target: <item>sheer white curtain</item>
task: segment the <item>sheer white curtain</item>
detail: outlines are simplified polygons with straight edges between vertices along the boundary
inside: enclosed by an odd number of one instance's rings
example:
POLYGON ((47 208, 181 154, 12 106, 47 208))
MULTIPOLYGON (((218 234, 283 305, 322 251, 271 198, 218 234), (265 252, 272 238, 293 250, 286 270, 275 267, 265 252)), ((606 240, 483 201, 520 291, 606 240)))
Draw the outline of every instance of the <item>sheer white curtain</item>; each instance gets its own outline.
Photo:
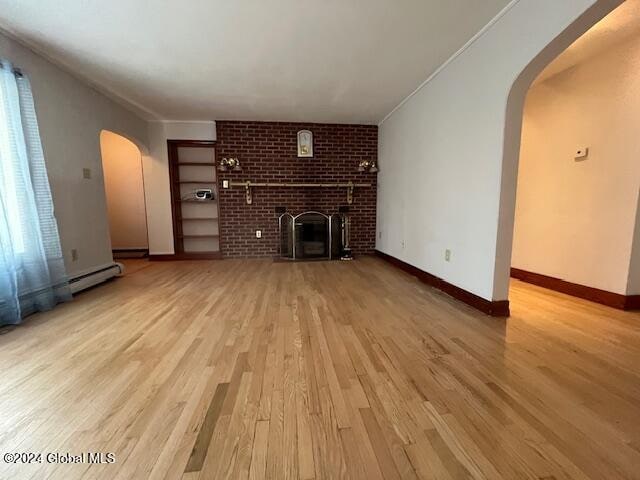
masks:
POLYGON ((0 325, 20 323, 21 319, 33 312, 51 308, 57 303, 71 298, 65 271, 53 206, 30 86, 27 77, 17 72, 9 62, 0 60, 0 291, 0 325))

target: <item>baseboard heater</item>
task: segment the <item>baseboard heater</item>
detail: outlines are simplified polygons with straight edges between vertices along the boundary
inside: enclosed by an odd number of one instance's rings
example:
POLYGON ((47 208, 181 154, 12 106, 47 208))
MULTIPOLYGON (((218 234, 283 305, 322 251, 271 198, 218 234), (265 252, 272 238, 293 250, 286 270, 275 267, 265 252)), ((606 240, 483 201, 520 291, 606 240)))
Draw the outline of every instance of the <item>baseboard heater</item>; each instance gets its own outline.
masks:
POLYGON ((106 281, 124 272, 124 266, 120 263, 115 263, 106 267, 100 268, 92 272, 87 273, 74 277, 69 280, 69 285, 72 293, 75 294, 81 291, 106 281))

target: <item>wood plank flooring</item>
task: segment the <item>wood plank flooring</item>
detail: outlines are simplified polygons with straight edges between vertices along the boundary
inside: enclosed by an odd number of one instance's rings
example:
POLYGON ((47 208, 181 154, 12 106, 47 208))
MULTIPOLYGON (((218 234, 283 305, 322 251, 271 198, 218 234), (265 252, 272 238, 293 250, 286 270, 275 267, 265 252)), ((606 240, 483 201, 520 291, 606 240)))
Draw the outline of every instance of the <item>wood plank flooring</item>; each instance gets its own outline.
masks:
POLYGON ((0 336, 0 453, 34 452, 78 455, 84 452, 112 452, 115 464, 10 464, 0 462, 1 479, 343 479, 576 479, 640 479, 640 314, 618 311, 516 282, 511 286, 512 318, 505 320, 486 317, 432 289, 376 258, 361 258, 353 262, 275 263, 268 260, 238 260, 137 264, 128 275, 78 296, 73 302, 31 318, 24 325, 0 336))

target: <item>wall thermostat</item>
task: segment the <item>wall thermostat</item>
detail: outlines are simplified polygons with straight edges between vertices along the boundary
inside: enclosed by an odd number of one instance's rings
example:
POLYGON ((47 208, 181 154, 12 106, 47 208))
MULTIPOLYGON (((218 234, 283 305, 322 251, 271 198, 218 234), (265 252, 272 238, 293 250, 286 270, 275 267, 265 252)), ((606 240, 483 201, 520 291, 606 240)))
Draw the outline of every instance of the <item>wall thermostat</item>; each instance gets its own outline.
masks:
POLYGON ((574 158, 578 160, 579 159, 583 159, 587 157, 588 156, 589 148, 587 147, 579 147, 575 152, 574 158))

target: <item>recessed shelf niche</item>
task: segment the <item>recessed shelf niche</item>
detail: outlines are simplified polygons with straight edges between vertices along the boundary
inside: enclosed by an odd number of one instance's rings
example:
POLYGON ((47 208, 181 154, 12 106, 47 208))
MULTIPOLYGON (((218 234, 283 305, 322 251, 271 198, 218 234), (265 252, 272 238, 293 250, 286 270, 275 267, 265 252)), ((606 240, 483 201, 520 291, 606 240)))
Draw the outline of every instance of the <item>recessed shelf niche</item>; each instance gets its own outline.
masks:
POLYGON ((215 142, 208 141, 168 140, 170 169, 175 252, 177 257, 192 258, 220 258, 218 193, 215 154, 215 142), (213 193, 213 200, 200 200, 195 197, 195 192, 200 189, 211 189, 213 193))

